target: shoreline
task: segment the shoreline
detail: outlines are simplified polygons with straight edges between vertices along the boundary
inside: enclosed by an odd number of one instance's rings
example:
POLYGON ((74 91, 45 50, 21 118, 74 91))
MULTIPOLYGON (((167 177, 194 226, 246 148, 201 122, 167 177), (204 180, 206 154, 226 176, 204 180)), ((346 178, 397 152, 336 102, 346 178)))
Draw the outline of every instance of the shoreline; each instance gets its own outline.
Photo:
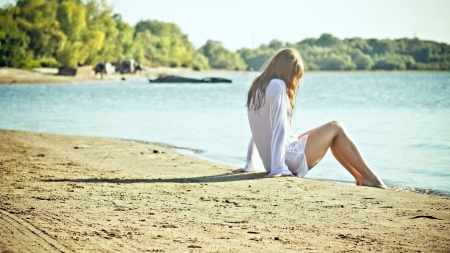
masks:
MULTIPOLYGON (((0 85, 23 84, 38 84, 59 83, 64 84, 77 82, 100 81, 115 80, 119 81, 123 78, 127 79, 148 78, 152 79, 156 78, 160 75, 210 75, 231 74, 249 74, 260 73, 257 71, 238 71, 218 69, 214 69, 195 71, 189 68, 150 67, 145 67, 141 73, 137 74, 121 74, 105 75, 102 79, 99 75, 65 76, 60 76, 56 75, 58 69, 52 68, 39 68, 28 70, 5 67, 0 67, 0 85)), ((341 71, 309 71, 306 73, 315 74, 327 74, 331 73, 335 74, 344 73, 390 73, 394 74, 411 73, 450 73, 450 71, 425 71, 421 70, 413 71, 409 70, 401 71, 388 71, 379 70, 371 71, 367 70, 341 71)))
MULTIPOLYGON (((239 167, 232 164, 228 164, 220 161, 219 160, 209 159, 206 157, 202 157, 200 154, 204 152, 204 150, 188 147, 181 147, 174 144, 168 143, 145 141, 132 139, 116 138, 112 138, 115 139, 142 143, 145 144, 159 146, 168 149, 172 150, 174 152, 191 157, 195 159, 205 160, 206 161, 219 164, 226 166, 237 168, 239 167), (182 150, 182 153, 177 151, 182 150), (191 154, 187 153, 191 152, 191 154)), ((417 194, 430 195, 446 197, 450 197, 450 192, 442 191, 429 188, 423 188, 410 186, 392 185, 387 185, 390 190, 401 192, 405 192, 417 194)), ((316 180, 321 181, 341 184, 354 186, 357 184, 353 181, 348 181, 336 179, 313 177, 308 177, 304 179, 316 180)))
MULTIPOLYGON (((152 146, 159 147, 172 152, 189 157, 193 159, 198 159, 206 162, 213 163, 232 168, 236 168, 240 166, 231 164, 201 156, 204 150, 199 149, 190 147, 178 146, 175 144, 170 143, 158 142, 147 141, 136 139, 131 139, 115 137, 105 137, 78 135, 71 135, 69 136, 84 138, 102 138, 122 141, 139 143, 152 146)), ((409 186, 395 185, 387 184, 388 188, 393 191, 410 193, 417 194, 438 196, 445 197, 450 197, 450 192, 442 191, 429 188, 424 188, 409 186)), ((353 181, 349 181, 337 179, 314 177, 307 177, 303 179, 315 180, 319 181, 342 184, 345 185, 354 186, 357 184, 353 181)), ((40 134, 61 135, 56 133, 49 133, 41 132, 27 131, 12 129, 0 129, 0 133, 2 131, 13 131, 26 132, 36 134, 40 134)), ((266 171, 260 171, 264 173, 266 171)))
POLYGON ((309 179, 287 177, 275 179, 264 178, 264 173, 231 174, 229 166, 195 158, 177 153, 170 149, 137 141, 77 136, 35 133, 11 130, 0 130, 0 248, 11 251, 55 251, 174 252, 215 251, 226 252, 252 251, 257 252, 302 251, 318 252, 331 251, 338 252, 397 251, 447 252, 450 245, 450 197, 383 190, 309 179))

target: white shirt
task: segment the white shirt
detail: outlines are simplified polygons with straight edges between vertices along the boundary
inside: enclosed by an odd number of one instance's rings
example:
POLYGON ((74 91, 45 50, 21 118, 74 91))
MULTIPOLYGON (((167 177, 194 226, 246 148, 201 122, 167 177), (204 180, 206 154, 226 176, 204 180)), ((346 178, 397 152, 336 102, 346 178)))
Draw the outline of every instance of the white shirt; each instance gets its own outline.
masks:
POLYGON ((307 138, 302 138, 300 143, 296 136, 292 135, 291 120, 290 112, 292 111, 287 95, 285 82, 280 79, 272 79, 269 83, 266 89, 263 105, 256 111, 252 109, 248 110, 248 117, 252 134, 252 139, 250 140, 247 157, 247 163, 243 171, 258 171, 264 169, 271 174, 293 175, 303 176, 307 173, 306 158, 304 154, 304 149, 307 138))

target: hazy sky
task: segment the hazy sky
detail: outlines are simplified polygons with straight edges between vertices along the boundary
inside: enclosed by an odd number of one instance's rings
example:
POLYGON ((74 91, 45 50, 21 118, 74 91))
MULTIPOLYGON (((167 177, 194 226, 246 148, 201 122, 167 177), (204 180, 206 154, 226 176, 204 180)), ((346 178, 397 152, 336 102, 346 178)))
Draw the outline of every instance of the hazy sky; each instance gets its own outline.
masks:
MULTIPOLYGON (((244 47, 256 47, 273 39, 277 39, 285 42, 297 42, 309 37, 317 38, 323 33, 330 33, 341 39, 351 37, 374 38, 380 39, 387 38, 417 37, 421 39, 450 43, 450 0, 312 0, 308 1, 298 0, 105 0, 114 7, 114 11, 121 14, 127 23, 134 25, 140 20, 153 19, 177 24, 197 48, 201 46, 209 39, 220 41, 229 49, 234 50, 244 47)), ((8 2, 13 0, 0 0, 1 7, 8 2)))

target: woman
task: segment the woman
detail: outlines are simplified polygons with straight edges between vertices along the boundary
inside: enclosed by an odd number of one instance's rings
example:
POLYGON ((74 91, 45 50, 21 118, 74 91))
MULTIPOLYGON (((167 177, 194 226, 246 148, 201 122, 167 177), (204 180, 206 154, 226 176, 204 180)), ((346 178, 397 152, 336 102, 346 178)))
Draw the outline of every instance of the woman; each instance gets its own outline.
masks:
POLYGON ((355 177, 357 185, 386 188, 383 182, 370 168, 366 163, 353 142, 341 124, 337 120, 311 130, 297 137, 291 134, 291 120, 295 103, 295 96, 299 86, 299 80, 304 72, 304 67, 298 51, 291 49, 283 49, 272 58, 260 76, 255 79, 248 92, 247 104, 249 120, 252 136, 249 144, 246 167, 232 171, 234 172, 245 172, 258 170, 262 165, 269 174, 265 177, 295 176, 303 176, 321 160, 330 147, 335 159, 355 177))

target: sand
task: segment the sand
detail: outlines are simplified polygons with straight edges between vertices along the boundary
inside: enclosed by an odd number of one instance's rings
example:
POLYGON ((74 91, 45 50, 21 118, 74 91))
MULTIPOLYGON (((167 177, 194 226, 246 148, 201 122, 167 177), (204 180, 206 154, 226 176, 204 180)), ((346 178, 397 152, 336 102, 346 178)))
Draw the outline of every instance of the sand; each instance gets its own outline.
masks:
POLYGON ((384 190, 295 177, 265 178, 263 173, 231 174, 232 167, 201 160, 177 153, 165 147, 146 143, 113 139, 45 134, 0 130, 0 252, 370 252, 450 252, 450 201, 448 197, 384 190))
MULTIPOLYGON (((48 68, 42 68, 30 70, 19 69, 13 68, 4 67, 0 69, 0 84, 25 84, 30 83, 34 84, 57 83, 64 83, 81 82, 89 80, 100 80, 100 75, 95 76, 94 74, 86 76, 62 76, 56 75, 58 69, 48 68)), ((118 75, 114 77, 118 79, 121 77, 118 75)), ((106 78, 111 78, 110 76, 106 78)))

